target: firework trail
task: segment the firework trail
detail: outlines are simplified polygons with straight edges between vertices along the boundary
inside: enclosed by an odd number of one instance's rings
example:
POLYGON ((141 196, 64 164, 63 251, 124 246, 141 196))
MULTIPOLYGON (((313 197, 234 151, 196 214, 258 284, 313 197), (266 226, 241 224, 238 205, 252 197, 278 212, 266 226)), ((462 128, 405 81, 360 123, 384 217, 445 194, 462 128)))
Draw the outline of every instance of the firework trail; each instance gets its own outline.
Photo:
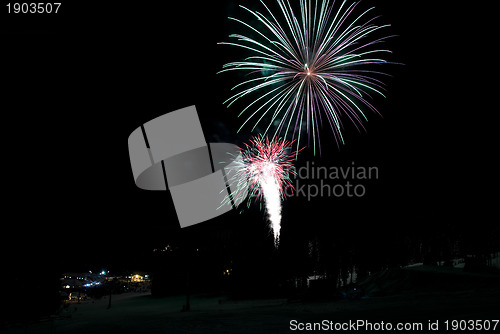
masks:
POLYGON ((239 47, 251 52, 244 60, 225 64, 220 72, 244 71, 248 78, 233 87, 237 92, 224 102, 228 107, 242 98, 253 98, 237 116, 248 115, 238 131, 246 125, 252 124, 252 131, 265 119, 270 122, 265 126, 264 136, 274 127, 273 139, 279 137, 296 139, 298 148, 301 140, 301 132, 307 132, 308 146, 312 140, 314 154, 317 146, 321 150, 319 133, 324 120, 328 123, 334 134, 337 144, 345 142, 342 136, 343 118, 355 124, 357 129, 364 128, 363 121, 367 119, 362 109, 363 106, 377 113, 375 108, 367 99, 373 93, 382 95, 383 83, 377 78, 385 73, 373 71, 373 65, 388 63, 380 56, 391 51, 375 47, 390 36, 371 38, 390 25, 374 25, 375 18, 369 18, 369 13, 373 8, 354 14, 358 11, 357 2, 348 5, 345 1, 315 0, 300 0, 300 15, 296 16, 288 1, 276 0, 279 10, 276 15, 261 1, 265 14, 240 6, 255 19, 250 23, 234 18, 229 18, 244 27, 248 35, 234 34, 228 36, 235 41, 218 43, 239 47))
POLYGON ((231 165, 232 173, 229 183, 232 190, 229 197, 224 200, 227 202, 231 200, 235 203, 241 203, 243 199, 239 197, 249 195, 247 205, 249 206, 252 199, 259 200, 264 202, 269 221, 274 234, 275 244, 278 244, 281 222, 281 202, 285 195, 285 191, 289 186, 293 191, 293 187, 290 181, 290 174, 295 174, 295 169, 293 165, 293 157, 299 152, 291 152, 290 147, 292 143, 285 140, 270 140, 261 136, 256 136, 251 139, 249 144, 244 144, 237 157, 231 165))

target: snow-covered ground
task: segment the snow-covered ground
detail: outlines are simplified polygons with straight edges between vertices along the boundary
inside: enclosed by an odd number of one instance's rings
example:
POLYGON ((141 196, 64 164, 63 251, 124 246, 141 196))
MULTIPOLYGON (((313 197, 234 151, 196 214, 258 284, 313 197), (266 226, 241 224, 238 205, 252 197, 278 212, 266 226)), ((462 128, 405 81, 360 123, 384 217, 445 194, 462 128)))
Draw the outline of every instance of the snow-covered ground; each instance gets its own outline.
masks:
MULTIPOLYGON (((500 269, 500 253, 493 253, 494 254, 491 254, 492 258, 491 262, 491 266, 500 269)), ((465 264, 465 259, 463 258, 452 259, 453 268, 462 269, 464 268, 465 264)), ((418 267, 423 265, 423 263, 416 263, 409 265, 405 266, 405 268, 409 268, 418 267)), ((442 261, 437 263, 437 264, 441 266, 444 265, 444 261, 442 261)))
MULTIPOLYGON (((186 296, 175 296, 163 298, 154 298, 148 293, 126 293, 112 296, 112 307, 108 310, 108 297, 77 303, 71 303, 56 316, 27 324, 16 324, 10 325, 0 332, 8 334, 57 333, 85 334, 96 333, 160 333, 164 334, 181 333, 290 333, 290 321, 309 322, 326 320, 341 321, 364 319, 389 322, 406 321, 424 321, 439 319, 497 319, 500 312, 500 281, 495 274, 480 274, 464 272, 458 268, 435 266, 414 265, 400 271, 383 271, 370 277, 370 282, 364 283, 381 293, 371 295, 367 289, 368 298, 351 300, 347 299, 288 302, 284 299, 262 299, 235 301, 225 296, 191 296, 191 312, 181 312, 182 308, 186 301, 186 296)), ((496 266, 500 265, 499 257, 495 256, 492 262, 496 266)), ((30 308, 29 301, 25 307, 30 308)))
POLYGON ((496 253, 492 259, 492 266, 496 267, 496 268, 500 269, 500 253, 496 253))
POLYGON ((346 299, 317 302, 288 302, 283 299, 273 299, 234 301, 224 297, 214 297, 192 296, 191 301, 191 312, 180 312, 185 302, 185 296, 178 296, 163 298, 153 298, 149 294, 129 293, 113 296, 111 309, 107 308, 108 298, 77 304, 71 304, 60 317, 26 325, 11 325, 5 330, 5 334, 58 333, 84 334, 95 333, 160 333, 164 334, 181 333, 290 333, 290 321, 311 322, 326 320, 341 321, 364 319, 375 321, 425 321, 432 319, 496 319, 500 313, 500 289, 482 289, 466 288, 458 291, 426 290, 424 294, 416 290, 403 292, 395 295, 353 300, 346 299))

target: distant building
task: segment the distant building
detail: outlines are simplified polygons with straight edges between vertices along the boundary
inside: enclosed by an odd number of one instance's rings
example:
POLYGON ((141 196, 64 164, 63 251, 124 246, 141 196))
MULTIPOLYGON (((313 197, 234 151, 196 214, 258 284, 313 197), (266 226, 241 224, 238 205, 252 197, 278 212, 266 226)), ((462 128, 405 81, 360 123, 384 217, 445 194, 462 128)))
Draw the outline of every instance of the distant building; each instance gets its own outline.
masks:
POLYGON ((149 279, 149 274, 142 273, 138 272, 134 273, 125 277, 129 282, 139 283, 148 281, 149 279))

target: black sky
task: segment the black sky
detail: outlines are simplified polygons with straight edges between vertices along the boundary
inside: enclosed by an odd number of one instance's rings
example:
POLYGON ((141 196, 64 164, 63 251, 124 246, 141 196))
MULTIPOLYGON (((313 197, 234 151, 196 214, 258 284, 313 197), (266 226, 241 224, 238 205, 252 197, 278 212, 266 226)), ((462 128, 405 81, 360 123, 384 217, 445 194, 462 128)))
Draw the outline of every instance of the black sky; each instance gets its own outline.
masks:
MULTIPOLYGON (((148 1, 139 3, 120 2, 119 6, 85 5, 81 2, 64 3, 61 17, 32 19, 8 16, 2 26, 2 81, 4 176, 7 186, 4 193, 4 224, 8 226, 4 236, 16 245, 8 247, 3 256, 23 265, 55 265, 58 269, 121 263, 138 251, 145 252, 168 241, 169 233, 175 233, 177 220, 169 193, 142 191, 135 186, 128 157, 127 138, 136 127, 158 116, 185 106, 196 104, 208 141, 240 141, 234 132, 239 120, 220 103, 228 96, 226 79, 215 75, 227 57, 227 49, 215 43, 228 39, 226 16, 239 14, 234 1, 158 3, 148 1)), ((380 167, 381 178, 369 188, 370 195, 361 200, 333 202, 326 199, 308 202, 292 200, 284 205, 284 217, 292 217, 295 223, 329 217, 338 224, 378 225, 388 230, 408 225, 418 228, 460 219, 473 223, 485 220, 493 175, 493 133, 488 130, 493 119, 488 96, 482 93, 482 58, 477 55, 482 46, 473 33, 483 19, 472 8, 431 1, 365 0, 363 6, 375 5, 382 22, 392 24, 391 33, 397 35, 388 42, 393 52, 392 59, 405 65, 392 65, 386 70, 394 76, 388 80, 387 99, 376 100, 382 116, 370 115, 366 133, 347 132, 346 145, 337 150, 335 145, 324 144, 322 157, 310 158, 327 165, 356 163, 380 167)))

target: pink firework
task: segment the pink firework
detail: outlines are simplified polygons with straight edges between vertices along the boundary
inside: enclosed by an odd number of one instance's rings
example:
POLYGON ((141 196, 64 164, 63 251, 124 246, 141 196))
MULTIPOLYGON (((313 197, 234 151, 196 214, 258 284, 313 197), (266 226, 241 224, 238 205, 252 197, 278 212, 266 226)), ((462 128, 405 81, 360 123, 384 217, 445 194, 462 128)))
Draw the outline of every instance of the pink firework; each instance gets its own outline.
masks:
POLYGON ((292 143, 285 140, 281 141, 274 140, 269 141, 268 137, 265 138, 258 136, 252 138, 249 144, 244 144, 245 148, 241 150, 243 163, 247 166, 244 170, 248 184, 249 191, 252 196, 262 200, 263 194, 262 183, 271 181, 276 183, 280 198, 285 198, 285 189, 292 186, 290 179, 290 174, 295 174, 293 162, 295 156, 298 152, 291 152, 290 147, 292 143))
POLYGON ((281 202, 285 195, 285 189, 288 187, 293 187, 290 181, 290 174, 295 174, 295 169, 293 165, 294 157, 299 153, 296 151, 292 152, 290 148, 293 142, 282 140, 270 140, 266 137, 256 136, 251 139, 249 144, 245 144, 244 148, 240 148, 240 155, 234 165, 235 176, 232 180, 236 190, 231 194, 237 203, 242 201, 237 197, 241 194, 250 194, 248 205, 252 197, 256 200, 264 200, 266 210, 274 234, 276 245, 279 237, 281 217, 281 202))

